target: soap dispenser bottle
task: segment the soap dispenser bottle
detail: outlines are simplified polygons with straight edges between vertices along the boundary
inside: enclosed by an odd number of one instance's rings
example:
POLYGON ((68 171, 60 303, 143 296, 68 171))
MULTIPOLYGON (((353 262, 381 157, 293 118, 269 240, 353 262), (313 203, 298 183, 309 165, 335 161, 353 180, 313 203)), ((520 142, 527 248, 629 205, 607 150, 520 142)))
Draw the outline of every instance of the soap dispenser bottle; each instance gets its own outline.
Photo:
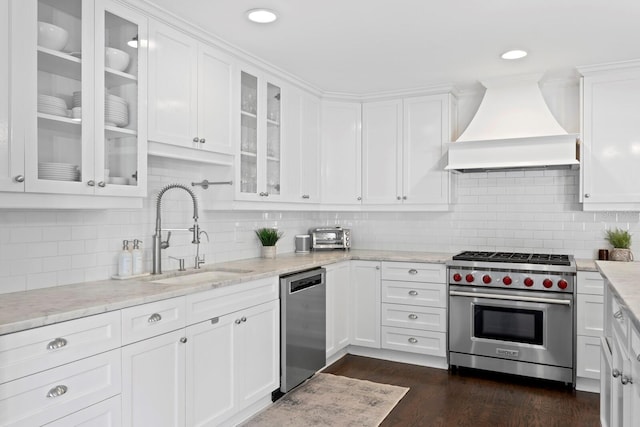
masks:
POLYGON ((118 268, 118 276, 122 277, 132 276, 132 255, 129 249, 129 240, 123 240, 123 246, 122 250, 119 255, 118 268))
POLYGON ((133 241, 133 249, 131 253, 132 257, 132 275, 139 275, 143 273, 143 253, 140 247, 141 240, 135 239, 133 241))

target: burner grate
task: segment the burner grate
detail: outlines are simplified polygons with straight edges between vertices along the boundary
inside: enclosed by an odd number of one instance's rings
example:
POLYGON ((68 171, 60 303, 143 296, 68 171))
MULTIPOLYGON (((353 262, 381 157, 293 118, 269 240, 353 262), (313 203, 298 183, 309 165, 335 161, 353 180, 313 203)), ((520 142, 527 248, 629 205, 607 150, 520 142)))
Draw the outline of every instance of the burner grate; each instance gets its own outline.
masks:
POLYGON ((452 257, 453 260, 474 261, 494 262, 515 263, 523 263, 549 265, 569 266, 571 263, 570 255, 554 254, 521 253, 503 252, 469 251, 465 251, 452 257))

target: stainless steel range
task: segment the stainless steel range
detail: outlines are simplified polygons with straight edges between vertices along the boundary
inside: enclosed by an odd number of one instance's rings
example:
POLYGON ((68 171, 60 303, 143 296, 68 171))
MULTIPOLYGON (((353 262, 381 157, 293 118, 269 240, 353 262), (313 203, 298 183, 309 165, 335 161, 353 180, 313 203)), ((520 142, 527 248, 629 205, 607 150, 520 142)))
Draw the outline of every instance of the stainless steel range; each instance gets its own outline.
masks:
POLYGON ((569 255, 491 252, 461 252, 448 263, 449 312, 449 363, 452 368, 459 366, 469 367, 560 381, 575 385, 575 287, 576 271, 575 260, 569 255))

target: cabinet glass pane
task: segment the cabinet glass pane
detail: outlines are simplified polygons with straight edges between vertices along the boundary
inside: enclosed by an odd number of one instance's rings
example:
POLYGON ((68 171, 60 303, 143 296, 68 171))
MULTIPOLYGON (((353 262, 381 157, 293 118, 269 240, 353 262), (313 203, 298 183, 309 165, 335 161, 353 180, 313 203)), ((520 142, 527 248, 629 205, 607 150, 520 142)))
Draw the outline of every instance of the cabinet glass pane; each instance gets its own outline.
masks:
POLYGON ((137 115, 138 107, 138 52, 137 45, 138 25, 106 11, 105 16, 105 45, 104 49, 105 69, 104 130, 105 134, 104 157, 105 178, 108 184, 123 185, 137 185, 138 137, 137 139, 138 121, 137 115))
POLYGON ((37 55, 38 77, 37 85, 38 137, 37 145, 38 179, 69 181, 80 181, 82 173, 82 126, 81 111, 73 115, 72 108, 77 107, 81 108, 81 59, 82 33, 81 28, 82 4, 81 0, 39 0, 38 5, 38 40, 37 55))
POLYGON ((257 157, 252 155, 246 154, 241 154, 241 191, 244 193, 257 193, 257 157))
POLYGON ((257 77, 256 77, 242 71, 241 76, 241 108, 242 112, 251 115, 257 115, 257 77))
POLYGON ((241 160, 240 168, 241 174, 241 182, 240 191, 244 193, 257 193, 257 181, 258 125, 257 116, 258 110, 257 105, 258 85, 258 81, 256 77, 242 71, 241 76, 241 160))
POLYGON ((279 87, 267 82, 267 84, 267 171, 267 192, 270 194, 280 194, 280 140, 281 134, 280 130, 281 104, 281 91, 279 87))

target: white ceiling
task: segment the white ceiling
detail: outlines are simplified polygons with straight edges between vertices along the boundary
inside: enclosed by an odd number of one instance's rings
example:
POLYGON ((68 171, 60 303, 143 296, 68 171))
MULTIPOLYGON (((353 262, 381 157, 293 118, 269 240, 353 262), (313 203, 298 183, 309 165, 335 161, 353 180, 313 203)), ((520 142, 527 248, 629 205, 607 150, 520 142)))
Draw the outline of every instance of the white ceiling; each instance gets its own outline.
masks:
POLYGON ((523 73, 566 71, 576 66, 640 58, 640 0, 252 0, 149 0, 165 9, 194 23, 198 26, 325 91, 355 94, 363 94, 410 89, 448 83, 466 86, 482 79, 523 73), (278 12, 280 18, 273 24, 256 24, 246 20, 245 11, 264 6, 278 12), (527 58, 508 62, 499 58, 501 53, 512 48, 520 48, 529 51, 527 58))

